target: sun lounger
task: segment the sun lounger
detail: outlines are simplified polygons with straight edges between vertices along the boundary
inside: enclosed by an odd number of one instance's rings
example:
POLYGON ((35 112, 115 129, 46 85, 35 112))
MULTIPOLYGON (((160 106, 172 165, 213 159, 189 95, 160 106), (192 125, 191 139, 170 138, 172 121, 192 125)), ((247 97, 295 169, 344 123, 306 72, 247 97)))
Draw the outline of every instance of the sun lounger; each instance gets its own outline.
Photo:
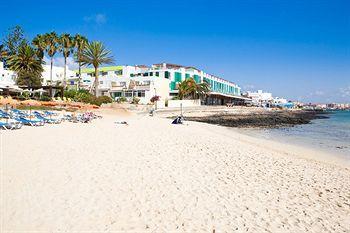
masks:
POLYGON ((22 124, 18 122, 15 122, 12 121, 8 122, 0 122, 0 128, 7 129, 12 129, 10 130, 16 129, 20 129, 22 126, 22 124))
POLYGON ((42 126, 46 123, 44 121, 38 120, 31 120, 21 117, 15 117, 14 119, 20 122, 25 125, 36 126, 42 126))
POLYGON ((33 113, 35 114, 36 118, 38 118, 40 120, 44 121, 45 123, 58 124, 62 122, 60 120, 47 118, 43 116, 38 112, 33 113))
POLYGON ((0 129, 5 129, 6 130, 10 128, 10 124, 2 122, 0 122, 0 129))

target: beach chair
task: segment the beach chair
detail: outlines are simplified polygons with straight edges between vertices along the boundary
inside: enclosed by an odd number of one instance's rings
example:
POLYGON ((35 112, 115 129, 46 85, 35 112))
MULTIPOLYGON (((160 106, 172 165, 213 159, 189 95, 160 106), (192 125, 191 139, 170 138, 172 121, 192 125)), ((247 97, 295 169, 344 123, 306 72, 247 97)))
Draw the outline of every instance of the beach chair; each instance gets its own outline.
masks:
POLYGON ((58 124, 62 122, 60 120, 47 118, 43 116, 38 112, 36 112, 38 111, 34 112, 35 117, 39 119, 40 120, 44 121, 46 123, 54 124, 58 124))
POLYGON ((14 118, 17 122, 18 121, 25 125, 36 126, 42 126, 46 123, 44 121, 40 120, 30 120, 23 117, 16 117, 14 118))
POLYGON ((0 122, 0 129, 4 129, 5 130, 9 129, 10 125, 8 123, 0 122))

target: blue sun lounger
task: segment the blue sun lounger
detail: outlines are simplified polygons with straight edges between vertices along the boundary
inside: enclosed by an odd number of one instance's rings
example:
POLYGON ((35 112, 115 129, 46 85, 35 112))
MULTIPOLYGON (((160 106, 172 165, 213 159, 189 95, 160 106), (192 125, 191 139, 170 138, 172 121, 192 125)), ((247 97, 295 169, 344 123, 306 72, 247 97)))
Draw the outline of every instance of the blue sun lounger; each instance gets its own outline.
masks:
POLYGON ((36 126, 43 126, 45 124, 44 121, 38 120, 30 120, 23 117, 16 117, 14 118, 17 122, 18 121, 25 125, 36 126))
POLYGON ((61 121, 56 119, 50 119, 43 116, 38 112, 34 112, 34 115, 40 120, 44 121, 46 123, 57 124, 61 123, 61 121))

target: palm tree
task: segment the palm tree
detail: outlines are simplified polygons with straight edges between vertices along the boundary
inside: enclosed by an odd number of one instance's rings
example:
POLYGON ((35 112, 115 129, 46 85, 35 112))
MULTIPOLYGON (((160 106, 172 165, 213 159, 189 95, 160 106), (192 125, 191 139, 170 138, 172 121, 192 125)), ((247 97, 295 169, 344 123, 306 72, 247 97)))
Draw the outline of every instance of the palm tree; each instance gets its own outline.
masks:
POLYGON ((73 52, 75 41, 74 43, 74 38, 69 34, 62 34, 59 39, 59 43, 64 59, 64 70, 63 85, 64 89, 66 86, 66 75, 67 57, 73 52))
POLYGON ((0 44, 0 62, 4 62, 7 56, 7 52, 4 45, 2 44, 0 44))
POLYGON ((78 89, 80 89, 81 75, 81 59, 82 53, 86 46, 88 42, 87 38, 78 34, 76 34, 74 38, 76 51, 76 61, 78 62, 79 72, 78 70, 79 75, 78 82, 78 89))
POLYGON ((196 81, 192 77, 186 79, 180 83, 179 82, 178 91, 178 95, 180 99, 188 98, 197 99, 195 98, 200 98, 207 95, 210 91, 210 87, 208 83, 206 82, 200 83, 196 83, 196 81))
POLYGON ((40 85, 41 81, 40 77, 43 70, 42 64, 44 64, 43 60, 39 56, 37 51, 28 44, 24 44, 18 49, 18 53, 10 56, 7 61, 10 68, 16 72, 18 76, 17 83, 20 84, 30 86, 33 84, 36 85, 40 85))
POLYGON ((87 66, 91 65, 93 66, 95 70, 95 74, 94 91, 95 96, 97 96, 98 92, 98 69, 101 64, 109 64, 113 63, 114 60, 112 56, 111 57, 111 52, 105 48, 105 47, 101 42, 97 41, 93 41, 93 42, 88 43, 86 47, 82 52, 80 61, 82 65, 87 66))
POLYGON ((59 51, 58 41, 58 37, 56 33, 54 32, 50 32, 52 33, 46 33, 44 36, 45 45, 45 50, 50 58, 50 83, 52 87, 52 74, 53 62, 53 58, 57 51, 59 51))
POLYGON ((44 54, 46 47, 45 36, 41 34, 37 34, 37 35, 32 41, 32 45, 36 48, 38 52, 38 56, 42 59, 44 58, 44 54))

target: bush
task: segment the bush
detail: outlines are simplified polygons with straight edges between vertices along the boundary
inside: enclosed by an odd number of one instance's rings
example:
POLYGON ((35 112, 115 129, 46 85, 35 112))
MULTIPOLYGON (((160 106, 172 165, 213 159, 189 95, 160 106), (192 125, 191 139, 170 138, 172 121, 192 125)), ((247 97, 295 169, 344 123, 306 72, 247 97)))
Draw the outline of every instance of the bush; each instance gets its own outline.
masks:
POLYGON ((125 97, 119 97, 117 100, 118 103, 126 102, 127 100, 127 98, 125 97))
POLYGON ((87 90, 83 90, 83 89, 78 91, 73 89, 72 89, 64 92, 64 97, 67 98, 72 99, 75 101, 79 102, 88 103, 100 106, 104 103, 112 103, 113 101, 111 97, 107 96, 102 96, 96 97, 87 90))
POLYGON ((97 101, 101 103, 101 104, 106 103, 112 103, 113 101, 111 97, 107 96, 99 96, 97 99, 97 101))
POLYGON ((51 101, 51 98, 49 96, 43 95, 40 97, 41 102, 42 101, 51 101))
POLYGON ((135 97, 134 96, 131 103, 134 104, 138 104, 140 100, 139 98, 135 97))

